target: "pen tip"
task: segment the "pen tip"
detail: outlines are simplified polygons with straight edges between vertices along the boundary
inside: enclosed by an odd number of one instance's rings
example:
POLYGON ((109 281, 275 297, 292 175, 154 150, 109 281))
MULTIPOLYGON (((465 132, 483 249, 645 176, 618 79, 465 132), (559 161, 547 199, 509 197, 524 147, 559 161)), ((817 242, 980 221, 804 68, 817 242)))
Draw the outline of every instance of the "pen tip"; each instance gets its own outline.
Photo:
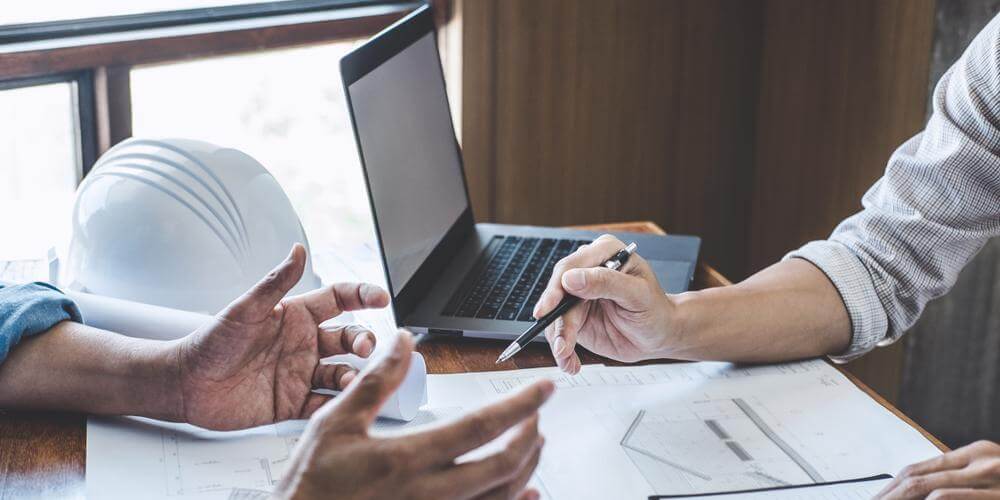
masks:
POLYGON ((519 351, 519 345, 515 342, 508 346, 500 355, 496 361, 496 365, 506 361, 519 351))

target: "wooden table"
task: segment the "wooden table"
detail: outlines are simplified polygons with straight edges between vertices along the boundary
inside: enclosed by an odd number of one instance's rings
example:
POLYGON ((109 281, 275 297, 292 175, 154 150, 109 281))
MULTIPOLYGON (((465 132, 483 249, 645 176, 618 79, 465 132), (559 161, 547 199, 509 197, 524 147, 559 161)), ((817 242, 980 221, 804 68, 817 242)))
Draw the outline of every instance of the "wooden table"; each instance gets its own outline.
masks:
MULTIPOLYGON (((0 498, 18 498, 33 497, 56 498, 84 497, 86 441, 86 419, 84 415, 53 412, 5 412, 0 415, 0 498)), ((476 339, 427 341, 418 348, 426 356, 429 373, 452 373, 555 366, 546 345, 531 344, 512 360, 500 366, 495 365, 494 361, 505 346, 506 342, 476 339)), ((918 431, 943 451, 948 450, 939 440, 922 429, 862 382, 838 366, 845 375, 875 400, 918 431)), ((586 226, 587 229, 612 232, 632 232, 664 234, 663 230, 651 222, 628 223, 586 226)), ((728 280, 702 261, 696 270, 694 289, 731 285, 728 280)), ((579 349, 581 360, 585 363, 621 364, 579 349)))

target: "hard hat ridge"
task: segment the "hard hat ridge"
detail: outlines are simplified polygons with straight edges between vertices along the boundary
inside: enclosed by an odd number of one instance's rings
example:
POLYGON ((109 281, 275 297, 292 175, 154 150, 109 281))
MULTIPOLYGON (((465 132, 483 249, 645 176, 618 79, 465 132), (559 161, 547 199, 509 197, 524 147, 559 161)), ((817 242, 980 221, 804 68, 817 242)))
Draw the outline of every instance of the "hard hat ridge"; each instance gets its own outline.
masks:
MULTIPOLYGON (((295 241, 309 248, 306 236, 290 202, 273 176, 253 158, 237 150, 188 139, 128 139, 104 154, 77 190, 64 286, 96 294, 191 311, 215 313, 249 288, 286 256, 295 241)), ((302 293, 321 286, 308 261, 303 278, 291 293, 302 293)))
POLYGON ((194 213, 228 248, 235 260, 246 261, 249 245, 244 219, 231 195, 215 174, 198 159, 182 150, 162 141, 142 139, 133 141, 125 151, 113 147, 99 162, 106 166, 91 173, 84 182, 95 182, 103 176, 115 176, 129 178, 146 185, 171 197, 194 213), (145 152, 135 146, 152 146, 176 154, 177 159, 168 154, 153 154, 145 152))

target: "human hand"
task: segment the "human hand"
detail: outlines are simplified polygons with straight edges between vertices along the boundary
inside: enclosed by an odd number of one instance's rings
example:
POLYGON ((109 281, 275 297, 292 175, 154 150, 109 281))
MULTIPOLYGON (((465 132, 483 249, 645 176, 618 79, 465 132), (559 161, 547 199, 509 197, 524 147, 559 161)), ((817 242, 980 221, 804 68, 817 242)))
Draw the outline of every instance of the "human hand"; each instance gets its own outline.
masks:
POLYGON ((380 438, 367 434, 380 408, 402 382, 408 370, 413 344, 410 334, 402 330, 390 353, 335 400, 323 406, 314 416, 300 439, 289 470, 274 494, 280 498, 311 499, 326 498, 357 499, 404 498, 417 499, 530 499, 538 497, 538 492, 524 489, 539 460, 543 439, 538 433, 538 409, 554 391, 554 385, 546 380, 533 384, 500 402, 485 407, 455 421, 403 436, 380 438), (480 459, 456 463, 457 458, 499 437, 510 429, 512 433, 503 450, 480 459))
POLYGON ((234 301, 211 321, 181 341, 177 347, 177 386, 180 396, 180 420, 207 428, 225 430, 250 427, 284 420, 309 417, 331 397, 313 393, 312 388, 345 389, 357 372, 345 364, 318 364, 321 358, 348 352, 367 358, 374 349, 375 335, 359 326, 320 327, 321 323, 346 311, 385 307, 389 301, 388 293, 374 285, 350 283, 337 284, 285 299, 286 293, 302 278, 306 257, 304 248, 296 243, 287 259, 241 297, 234 301))
POLYGON ((603 235, 592 243, 584 246, 558 262, 544 291, 534 309, 534 316, 539 319, 557 306, 567 292, 584 300, 547 328, 545 334, 557 363, 564 371, 574 374, 580 370, 581 363, 574 346, 578 343, 596 353, 621 361, 631 362, 656 356, 669 332, 675 306, 665 294, 650 266, 640 255, 634 254, 620 271, 614 271, 600 266, 609 257, 626 246, 612 235, 603 235))
POLYGON ((875 498, 889 500, 918 499, 1000 499, 1000 444, 989 441, 979 441, 926 461, 908 466, 885 488, 875 498))

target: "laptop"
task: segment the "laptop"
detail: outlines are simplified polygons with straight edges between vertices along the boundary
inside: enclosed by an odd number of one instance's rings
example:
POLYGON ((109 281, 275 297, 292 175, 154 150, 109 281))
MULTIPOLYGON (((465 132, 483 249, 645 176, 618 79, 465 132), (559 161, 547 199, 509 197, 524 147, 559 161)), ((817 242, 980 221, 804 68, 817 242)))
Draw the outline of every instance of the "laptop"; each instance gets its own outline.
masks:
MULTIPOLYGON (((453 126, 431 10, 424 5, 342 58, 340 64, 347 102, 366 182, 380 249, 397 324, 418 333, 511 340, 533 323, 532 310, 548 281, 555 263, 601 234, 593 231, 499 224, 475 223, 468 195, 462 157, 453 126)), ((675 294, 687 290, 693 276, 700 243, 699 237, 619 233, 615 235, 624 242, 637 241, 639 254, 649 261, 665 290, 675 294)))

